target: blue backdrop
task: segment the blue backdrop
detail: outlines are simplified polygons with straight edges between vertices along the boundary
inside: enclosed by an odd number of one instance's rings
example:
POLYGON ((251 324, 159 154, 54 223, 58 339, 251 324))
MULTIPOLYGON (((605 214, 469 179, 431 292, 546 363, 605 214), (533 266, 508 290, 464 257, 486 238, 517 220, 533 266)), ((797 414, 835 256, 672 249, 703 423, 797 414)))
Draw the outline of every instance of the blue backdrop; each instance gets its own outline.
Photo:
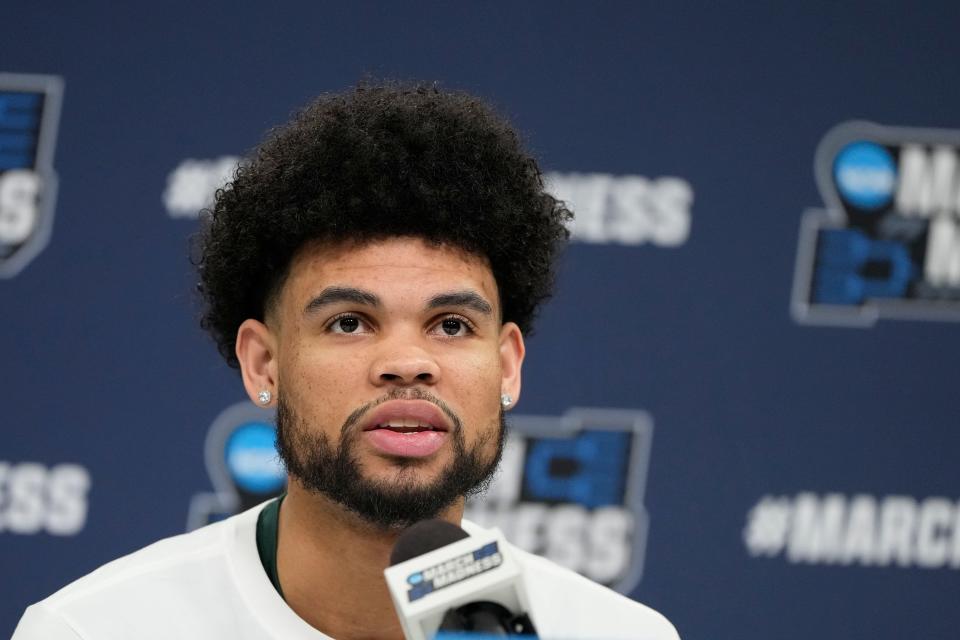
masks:
POLYGON ((197 229, 196 212, 233 159, 312 96, 352 85, 364 75, 432 80, 484 96, 522 130, 556 189, 580 214, 575 241, 564 257, 557 292, 530 340, 518 421, 543 438, 562 436, 575 408, 589 408, 587 423, 601 424, 610 409, 634 434, 633 468, 618 496, 631 513, 630 574, 618 586, 668 616, 685 639, 955 638, 960 624, 960 482, 955 369, 960 329, 955 322, 960 272, 956 168, 960 6, 953 3, 805 3, 790 7, 668 3, 286 3, 281 7, 205 1, 153 3, 50 3, 9 0, 1 7, 0 72, 0 111, 0 258, 8 264, 0 280, 3 413, 0 450, 0 633, 11 633, 24 607, 114 557, 185 529, 196 495, 218 491, 204 448, 217 416, 243 398, 240 382, 198 327, 187 238, 197 229), (16 216, 16 186, 39 191, 32 227, 16 216), (832 128, 852 120, 872 122, 831 146, 817 147, 832 128), (821 209, 820 222, 802 230, 804 211, 821 209), (867 142, 865 155, 838 155, 856 142, 867 142))

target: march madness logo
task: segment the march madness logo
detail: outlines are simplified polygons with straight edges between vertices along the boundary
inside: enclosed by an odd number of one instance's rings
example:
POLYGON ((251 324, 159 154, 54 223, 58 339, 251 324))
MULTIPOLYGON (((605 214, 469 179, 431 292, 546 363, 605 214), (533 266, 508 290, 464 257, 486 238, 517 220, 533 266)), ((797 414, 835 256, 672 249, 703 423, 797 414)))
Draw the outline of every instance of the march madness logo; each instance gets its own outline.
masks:
POLYGON ((802 221, 792 298, 792 314, 801 323, 871 326, 880 318, 943 320, 960 320, 960 146, 960 131, 886 127, 864 122, 849 122, 835 127, 823 139, 816 152, 815 175, 826 209, 807 211, 802 221))
POLYGON ((648 521, 643 499, 653 427, 650 417, 645 412, 607 409, 572 409, 561 417, 511 415, 509 422, 511 429, 500 468, 487 494, 469 501, 465 516, 484 527, 498 526, 513 544, 554 561, 625 594, 632 592, 642 576, 648 521))
POLYGON ((214 491, 199 493, 193 496, 188 513, 187 530, 192 530, 246 510, 282 492, 286 485, 286 473, 275 449, 276 434, 274 411, 261 409, 245 401, 228 407, 213 422, 208 432, 205 445, 205 463, 214 491))
POLYGON ((51 233, 57 180, 52 164, 62 95, 62 81, 59 77, 0 73, 0 277, 14 277, 46 246, 51 233))
POLYGON ((493 541, 479 548, 407 576, 409 602, 414 602, 436 591, 462 582, 467 579, 494 569, 503 564, 503 558, 497 542, 493 541))

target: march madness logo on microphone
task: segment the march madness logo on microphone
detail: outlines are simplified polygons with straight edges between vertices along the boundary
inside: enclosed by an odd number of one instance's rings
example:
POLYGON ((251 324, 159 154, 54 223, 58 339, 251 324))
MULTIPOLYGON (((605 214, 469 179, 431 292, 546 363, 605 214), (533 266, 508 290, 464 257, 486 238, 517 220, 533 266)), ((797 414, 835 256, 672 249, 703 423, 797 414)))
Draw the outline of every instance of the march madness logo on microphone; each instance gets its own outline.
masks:
POLYGON ((649 415, 640 411, 601 409, 572 409, 561 417, 510 415, 510 432, 500 469, 487 494, 469 500, 465 516, 482 526, 500 528, 508 540, 522 549, 541 555, 625 594, 631 594, 641 579, 649 520, 643 502, 653 425, 649 415))
POLYGON ((802 221, 792 297, 792 313, 802 323, 871 326, 880 318, 943 320, 960 320, 960 131, 886 127, 864 122, 851 122, 837 126, 826 135, 816 151, 815 176, 826 210, 808 210, 802 221))
POLYGON ((500 552, 498 543, 493 541, 471 552, 456 557, 414 573, 407 577, 409 602, 413 602, 435 591, 461 582, 469 578, 499 567, 503 564, 503 558, 500 552))
POLYGON ((59 77, 0 73, 0 277, 13 277, 44 249, 51 234, 57 179, 52 165, 61 103, 63 82, 59 77))

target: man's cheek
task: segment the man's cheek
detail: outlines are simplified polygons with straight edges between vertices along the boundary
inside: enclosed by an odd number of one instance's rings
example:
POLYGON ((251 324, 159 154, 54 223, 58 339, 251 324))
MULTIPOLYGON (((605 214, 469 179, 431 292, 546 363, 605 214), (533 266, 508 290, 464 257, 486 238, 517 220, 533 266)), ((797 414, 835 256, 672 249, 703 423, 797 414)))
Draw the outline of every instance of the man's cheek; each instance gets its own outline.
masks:
POLYGON ((458 357, 448 360, 444 363, 448 372, 461 382, 471 384, 473 389, 484 389, 492 385, 498 385, 501 371, 500 359, 497 353, 485 353, 462 354, 458 357))

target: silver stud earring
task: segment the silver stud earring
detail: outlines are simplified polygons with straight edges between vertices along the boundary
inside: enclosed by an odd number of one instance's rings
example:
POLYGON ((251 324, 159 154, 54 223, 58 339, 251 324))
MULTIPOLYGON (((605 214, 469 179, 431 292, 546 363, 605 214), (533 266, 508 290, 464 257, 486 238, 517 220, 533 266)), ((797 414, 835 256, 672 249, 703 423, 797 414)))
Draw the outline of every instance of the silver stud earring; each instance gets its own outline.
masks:
POLYGON ((508 407, 512 405, 513 401, 512 397, 508 394, 501 394, 501 403, 504 408, 508 407))
POLYGON ((258 398, 259 402, 263 405, 269 404, 272 398, 272 393, 268 390, 261 390, 258 394, 258 398))

